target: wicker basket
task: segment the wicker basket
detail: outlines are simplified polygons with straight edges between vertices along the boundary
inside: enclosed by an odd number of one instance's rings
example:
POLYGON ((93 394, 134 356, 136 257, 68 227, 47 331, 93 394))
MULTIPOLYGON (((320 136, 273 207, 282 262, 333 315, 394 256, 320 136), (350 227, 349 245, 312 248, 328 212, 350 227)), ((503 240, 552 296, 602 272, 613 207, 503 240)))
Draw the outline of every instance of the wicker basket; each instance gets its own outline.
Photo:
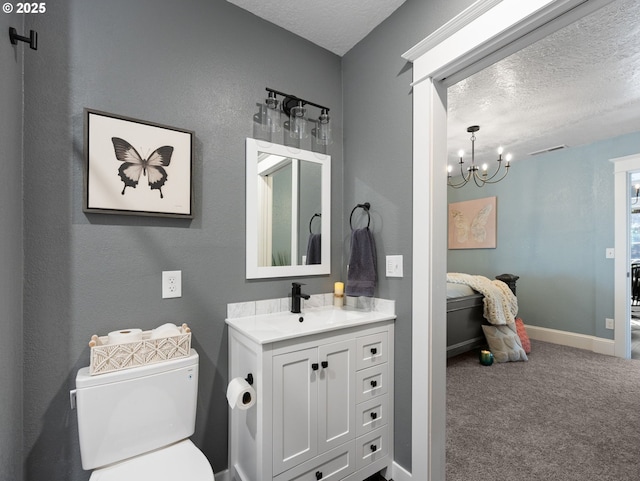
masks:
POLYGON ((108 336, 92 336, 90 343, 90 374, 95 375, 152 364, 164 361, 185 357, 190 354, 191 340, 191 330, 186 324, 182 324, 179 335, 151 339, 151 331, 144 331, 141 341, 118 344, 108 344, 108 336))

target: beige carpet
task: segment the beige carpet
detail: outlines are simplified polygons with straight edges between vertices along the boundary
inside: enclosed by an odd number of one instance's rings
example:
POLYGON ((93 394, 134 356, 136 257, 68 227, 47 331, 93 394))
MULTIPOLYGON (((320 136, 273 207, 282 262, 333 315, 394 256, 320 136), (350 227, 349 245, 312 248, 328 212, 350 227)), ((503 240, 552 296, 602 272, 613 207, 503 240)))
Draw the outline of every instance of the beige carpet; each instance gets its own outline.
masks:
POLYGON ((449 360, 447 370, 447 455, 446 481, 508 480, 513 481, 640 481, 640 361, 620 359, 533 340, 529 362, 495 364, 487 368, 479 364, 476 352, 463 354, 449 360))

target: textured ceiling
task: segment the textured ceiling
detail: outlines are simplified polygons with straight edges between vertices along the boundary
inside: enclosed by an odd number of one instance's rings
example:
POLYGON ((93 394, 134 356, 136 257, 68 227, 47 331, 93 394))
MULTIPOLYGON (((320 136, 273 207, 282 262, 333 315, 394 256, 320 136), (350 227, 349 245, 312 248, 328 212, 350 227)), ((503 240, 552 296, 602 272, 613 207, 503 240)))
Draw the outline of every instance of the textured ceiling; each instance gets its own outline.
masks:
POLYGON ((336 54, 342 56, 361 40, 400 6, 406 1, 404 0, 269 0, 226 0, 231 3, 304 38, 336 54))
MULTIPOLYGON (((640 130, 640 0, 617 0, 594 13, 462 81, 448 89, 448 143, 451 163, 456 163, 458 149, 470 150, 470 140, 465 128, 478 124, 481 128, 476 137, 476 157, 480 162, 494 160, 496 148, 501 145, 514 155, 514 161, 533 158, 529 153, 561 145, 573 147, 640 130)), ((227 0, 232 3, 341 56, 350 49, 399 7, 406 0, 326 0, 322 2, 310 0, 227 0)))
POLYGON ((476 161, 491 161, 496 158, 495 149, 500 145, 514 154, 514 161, 533 158, 529 153, 564 144, 573 147, 640 130, 640 2, 636 0, 617 0, 607 6, 449 88, 448 93, 448 140, 450 164, 457 161, 457 151, 462 148, 469 153, 471 144, 466 128, 471 125, 480 125, 481 129, 476 135, 476 161))

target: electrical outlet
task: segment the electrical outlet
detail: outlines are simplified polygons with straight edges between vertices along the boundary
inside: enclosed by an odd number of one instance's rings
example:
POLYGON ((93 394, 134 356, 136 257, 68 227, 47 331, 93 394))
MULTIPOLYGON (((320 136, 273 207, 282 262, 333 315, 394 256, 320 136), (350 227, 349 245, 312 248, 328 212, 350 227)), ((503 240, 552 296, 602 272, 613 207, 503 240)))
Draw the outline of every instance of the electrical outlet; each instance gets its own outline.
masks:
POLYGON ((606 329, 614 330, 614 319, 609 318, 605 318, 605 325, 606 329))
POLYGON ((178 298, 182 296, 181 281, 181 271, 162 271, 162 298, 178 298))

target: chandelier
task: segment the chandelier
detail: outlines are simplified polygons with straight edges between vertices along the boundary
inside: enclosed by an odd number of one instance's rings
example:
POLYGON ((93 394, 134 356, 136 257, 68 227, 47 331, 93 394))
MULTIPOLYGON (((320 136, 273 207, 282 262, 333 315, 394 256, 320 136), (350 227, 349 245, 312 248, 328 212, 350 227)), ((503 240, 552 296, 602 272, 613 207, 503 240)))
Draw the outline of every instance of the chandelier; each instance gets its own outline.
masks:
POLYGON ((448 186, 455 188, 460 188, 464 186, 472 180, 478 187, 482 187, 486 184, 494 184, 505 178, 509 171, 511 154, 505 155, 505 163, 503 168, 502 158, 503 148, 499 146, 498 153, 497 166, 493 174, 489 175, 488 164, 484 163, 480 168, 475 162, 475 133, 481 129, 478 125, 467 127, 467 132, 471 133, 471 159, 470 164, 465 170, 463 157, 465 152, 461 149, 458 154, 461 180, 458 182, 454 182, 452 176, 453 166, 448 165, 448 186), (498 174, 502 174, 497 179, 498 174))

